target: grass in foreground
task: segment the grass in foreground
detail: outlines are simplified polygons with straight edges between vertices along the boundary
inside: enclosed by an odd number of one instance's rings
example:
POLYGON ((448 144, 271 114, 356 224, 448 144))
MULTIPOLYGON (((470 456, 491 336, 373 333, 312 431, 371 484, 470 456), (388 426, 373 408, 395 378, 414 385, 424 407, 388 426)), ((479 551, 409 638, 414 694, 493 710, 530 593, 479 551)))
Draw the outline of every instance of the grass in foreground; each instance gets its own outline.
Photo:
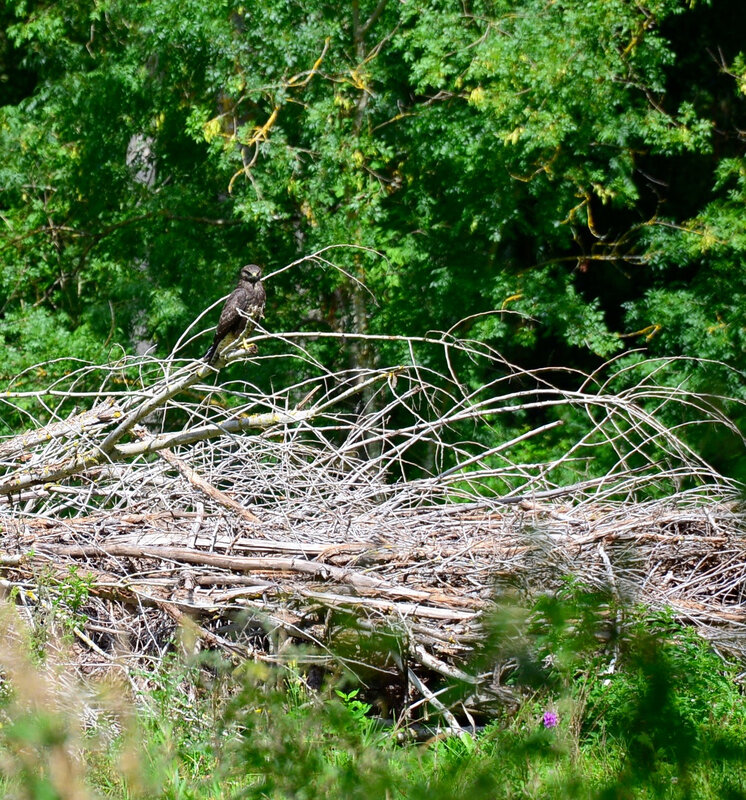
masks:
POLYGON ((210 798, 398 798, 430 800, 457 798, 696 798, 726 800, 746 799, 746 710, 733 666, 723 661, 696 634, 664 616, 629 615, 624 634, 601 654, 589 634, 609 610, 589 602, 590 595, 572 589, 564 598, 542 599, 524 616, 510 612, 510 637, 500 625, 500 614, 482 659, 513 648, 512 683, 523 701, 516 712, 500 712, 479 734, 402 744, 396 734, 373 717, 355 688, 330 686, 317 693, 307 689, 300 674, 249 664, 234 671, 225 663, 189 663, 175 657, 148 677, 151 689, 135 700, 124 682, 84 688, 18 643, 24 638, 11 609, 5 614, 0 709, 0 796, 8 798, 104 798, 198 800, 210 798), (617 657, 614 673, 606 671, 612 654, 617 657))

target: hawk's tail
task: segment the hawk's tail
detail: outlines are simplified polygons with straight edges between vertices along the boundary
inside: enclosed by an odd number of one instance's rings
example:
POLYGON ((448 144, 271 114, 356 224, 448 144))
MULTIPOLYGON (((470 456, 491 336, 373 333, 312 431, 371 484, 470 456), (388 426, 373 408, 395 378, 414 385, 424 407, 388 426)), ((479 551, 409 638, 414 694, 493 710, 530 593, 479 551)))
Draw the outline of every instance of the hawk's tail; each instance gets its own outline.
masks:
POLYGON ((212 363, 217 351, 219 342, 215 340, 203 357, 203 360, 207 362, 208 364, 212 363))

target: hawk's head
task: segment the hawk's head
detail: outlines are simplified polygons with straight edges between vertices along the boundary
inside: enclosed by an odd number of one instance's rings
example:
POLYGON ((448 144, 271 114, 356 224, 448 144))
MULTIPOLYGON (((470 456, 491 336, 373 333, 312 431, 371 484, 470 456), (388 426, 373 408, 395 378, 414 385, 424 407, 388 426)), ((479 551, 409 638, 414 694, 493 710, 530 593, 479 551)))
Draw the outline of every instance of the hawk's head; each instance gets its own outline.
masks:
POLYGON ((249 264, 242 267, 240 271, 239 279, 243 282, 256 283, 261 279, 262 271, 258 265, 253 264, 249 264))

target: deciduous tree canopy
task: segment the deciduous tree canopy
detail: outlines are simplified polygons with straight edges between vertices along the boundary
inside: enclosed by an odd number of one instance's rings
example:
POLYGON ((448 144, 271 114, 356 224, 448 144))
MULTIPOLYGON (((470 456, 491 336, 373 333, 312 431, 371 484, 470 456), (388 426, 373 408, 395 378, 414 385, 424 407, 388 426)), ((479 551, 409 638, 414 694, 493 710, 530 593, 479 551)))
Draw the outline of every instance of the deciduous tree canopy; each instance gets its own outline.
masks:
MULTIPOLYGON (((462 323, 454 333, 479 338, 526 365, 561 364, 585 368, 643 345, 651 354, 697 356, 742 365, 746 326, 745 217, 746 38, 736 0, 654 0, 644 5, 618 0, 407 0, 354 0, 345 6, 320 0, 288 3, 106 0, 102 2, 10 0, 0 9, 0 337, 5 353, 0 369, 6 380, 36 362, 64 354, 103 360, 115 343, 130 351, 152 341, 164 355, 199 312, 231 288, 237 266, 250 260, 263 264, 268 272, 322 247, 344 243, 371 249, 336 249, 331 257, 346 273, 308 262, 273 279, 267 311, 268 327, 418 334, 462 323)), ((690 379, 737 395, 745 390, 731 372, 699 369, 690 379)), ((326 359, 371 365, 373 349, 326 344, 320 354, 326 359)))

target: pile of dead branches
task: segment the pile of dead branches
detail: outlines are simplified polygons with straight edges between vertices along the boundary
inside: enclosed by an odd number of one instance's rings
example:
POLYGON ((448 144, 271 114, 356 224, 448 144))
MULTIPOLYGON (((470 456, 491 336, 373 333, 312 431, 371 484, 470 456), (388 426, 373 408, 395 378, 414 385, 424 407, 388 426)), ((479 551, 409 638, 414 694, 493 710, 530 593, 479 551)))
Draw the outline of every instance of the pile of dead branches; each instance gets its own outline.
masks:
POLYGON ((717 473, 687 443, 688 429, 707 424, 738 434, 713 401, 666 384, 666 360, 626 370, 611 366, 595 375, 522 371, 482 345, 445 336, 427 339, 377 338, 400 347, 400 365, 329 373, 309 354, 310 334, 255 335, 259 356, 237 348, 226 357, 244 377, 225 382, 221 372, 201 362, 138 358, 100 367, 78 366, 41 393, 9 389, 3 398, 7 410, 30 415, 27 432, 0 442, 0 581, 33 626, 57 624, 66 611, 84 670, 108 669, 159 657, 173 644, 175 631, 185 625, 203 647, 217 649, 234 659, 303 660, 329 670, 343 666, 405 677, 411 690, 447 714, 427 685, 434 674, 472 684, 475 706, 501 693, 496 672, 473 674, 466 666, 500 585, 548 591, 568 574, 629 601, 669 608, 730 648, 745 650, 740 637, 745 623, 746 553, 738 486, 717 473), (271 390, 251 384, 257 363, 278 361, 278 374, 303 373, 304 378, 271 390), (534 451, 558 454, 535 463, 526 457, 534 451), (475 386, 474 374, 497 376, 475 386))

